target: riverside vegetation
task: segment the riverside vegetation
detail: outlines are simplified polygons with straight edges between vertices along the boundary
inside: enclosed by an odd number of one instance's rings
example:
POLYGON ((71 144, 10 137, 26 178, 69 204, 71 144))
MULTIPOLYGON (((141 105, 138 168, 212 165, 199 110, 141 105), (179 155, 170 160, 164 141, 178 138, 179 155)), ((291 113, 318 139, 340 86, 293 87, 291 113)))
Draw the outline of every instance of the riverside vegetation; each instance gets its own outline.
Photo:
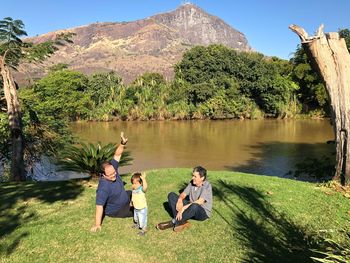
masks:
MULTIPOLYGON (((303 50, 299 47, 290 61, 283 60, 276 57, 267 57, 258 53, 238 52, 222 45, 211 45, 207 47, 197 46, 187 51, 180 62, 175 67, 175 75, 173 80, 167 80, 159 73, 145 73, 127 86, 116 72, 94 74, 90 76, 69 70, 67 65, 61 64, 54 65, 48 75, 37 81, 31 86, 18 89, 22 114, 22 128, 25 140, 24 159, 28 168, 44 154, 56 158, 59 151, 67 144, 71 144, 74 140, 68 130, 68 123, 72 121, 89 120, 105 121, 118 119, 125 120, 201 119, 249 118, 253 119, 266 117, 287 118, 296 117, 306 114, 310 116, 327 116, 328 106, 325 89, 318 76, 312 69, 303 50)), ((0 111, 0 134, 1 166, 8 167, 10 154, 10 133, 6 113, 0 111)), ((347 28, 339 31, 349 44, 350 34, 347 28)))

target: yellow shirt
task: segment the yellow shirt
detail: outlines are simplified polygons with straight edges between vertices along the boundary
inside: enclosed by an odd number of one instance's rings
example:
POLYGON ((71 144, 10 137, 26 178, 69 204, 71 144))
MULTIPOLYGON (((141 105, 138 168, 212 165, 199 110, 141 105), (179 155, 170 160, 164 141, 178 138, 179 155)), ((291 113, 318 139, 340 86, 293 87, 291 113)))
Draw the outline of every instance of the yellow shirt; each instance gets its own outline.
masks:
POLYGON ((146 207, 147 207, 146 197, 145 196, 145 191, 144 193, 143 189, 141 185, 140 187, 134 190, 132 190, 132 200, 133 206, 137 209, 142 209, 146 207))

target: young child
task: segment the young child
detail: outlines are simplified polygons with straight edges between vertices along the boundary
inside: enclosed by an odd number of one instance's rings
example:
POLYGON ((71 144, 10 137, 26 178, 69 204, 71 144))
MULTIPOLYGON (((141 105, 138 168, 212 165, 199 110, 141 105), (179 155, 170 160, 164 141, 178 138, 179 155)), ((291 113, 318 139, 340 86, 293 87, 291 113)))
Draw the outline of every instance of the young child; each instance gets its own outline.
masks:
POLYGON ((134 207, 134 221, 135 223, 134 228, 137 228, 142 230, 138 233, 138 235, 143 236, 144 236, 147 230, 147 203, 145 195, 146 190, 147 192, 147 186, 146 175, 147 174, 143 173, 142 174, 137 172, 133 174, 131 178, 132 188, 132 198, 131 200, 134 207))

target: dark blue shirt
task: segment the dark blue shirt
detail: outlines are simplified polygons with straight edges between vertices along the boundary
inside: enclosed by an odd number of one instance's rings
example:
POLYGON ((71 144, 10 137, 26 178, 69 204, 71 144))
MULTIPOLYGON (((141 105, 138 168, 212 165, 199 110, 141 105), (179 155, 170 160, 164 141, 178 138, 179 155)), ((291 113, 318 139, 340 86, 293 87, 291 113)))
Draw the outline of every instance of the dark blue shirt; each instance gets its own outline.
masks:
POLYGON ((106 215, 112 215, 116 213, 120 209, 126 205, 130 201, 124 187, 124 183, 118 173, 118 169, 119 163, 114 158, 110 162, 113 166, 117 173, 115 181, 111 181, 101 177, 99 181, 98 187, 96 191, 96 205, 100 205, 104 206, 104 211, 106 215))

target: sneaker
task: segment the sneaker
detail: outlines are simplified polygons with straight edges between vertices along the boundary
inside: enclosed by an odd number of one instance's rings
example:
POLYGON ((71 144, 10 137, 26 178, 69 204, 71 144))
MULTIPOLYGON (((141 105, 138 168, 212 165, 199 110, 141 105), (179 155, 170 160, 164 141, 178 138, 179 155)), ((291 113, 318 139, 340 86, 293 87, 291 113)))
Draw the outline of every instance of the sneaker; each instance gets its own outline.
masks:
POLYGON ((174 227, 174 223, 170 220, 170 221, 160 223, 156 225, 156 228, 159 230, 164 230, 169 228, 173 228, 174 227))
POLYGON ((173 231, 178 232, 179 232, 185 229, 186 228, 190 227, 190 223, 188 221, 184 222, 184 223, 180 225, 176 225, 173 229, 173 231))

